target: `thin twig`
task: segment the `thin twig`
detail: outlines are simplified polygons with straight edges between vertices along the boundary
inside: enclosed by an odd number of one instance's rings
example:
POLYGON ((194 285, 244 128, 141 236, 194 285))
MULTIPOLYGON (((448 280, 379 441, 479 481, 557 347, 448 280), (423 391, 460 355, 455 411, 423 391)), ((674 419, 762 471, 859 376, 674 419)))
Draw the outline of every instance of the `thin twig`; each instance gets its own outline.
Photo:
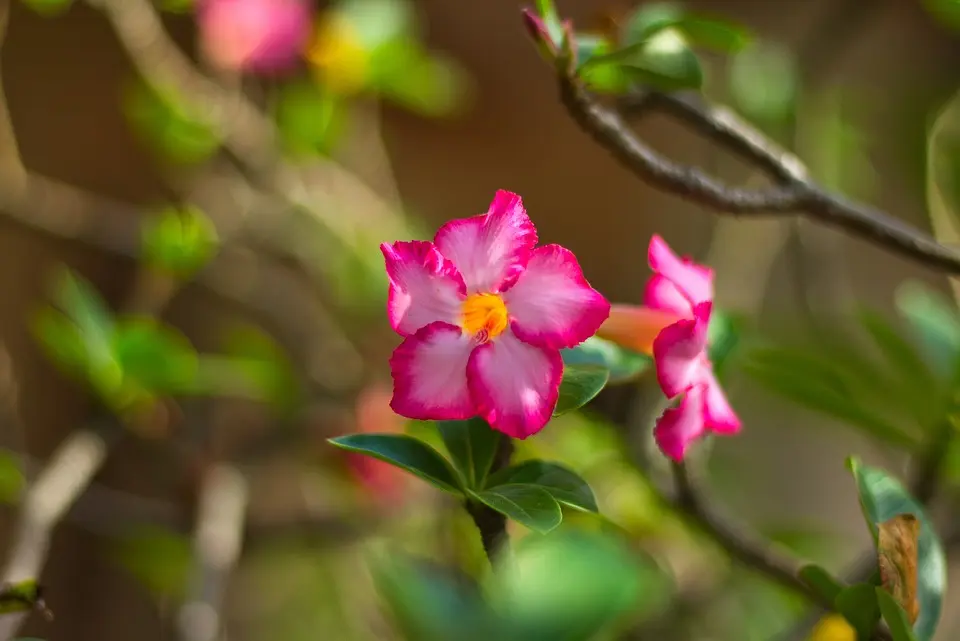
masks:
MULTIPOLYGON (((616 111, 603 106, 588 93, 577 78, 561 73, 559 79, 560 96, 571 117, 604 148, 640 179, 656 187, 698 203, 723 214, 746 216, 804 215, 845 231, 926 266, 950 274, 960 274, 960 252, 940 244, 929 235, 878 209, 852 201, 823 189, 808 179, 796 179, 786 185, 762 189, 745 189, 727 185, 695 167, 678 164, 654 150, 639 139, 616 111)), ((714 141, 743 155, 749 149, 758 150, 733 126, 721 127, 709 110, 690 104, 688 109, 695 109, 703 131, 718 131, 714 141), (730 142, 733 137, 739 140, 736 147, 730 142)), ((776 170, 785 175, 792 170, 785 165, 776 170)))
POLYGON ((194 546, 195 566, 191 592, 193 597, 181 607, 178 618, 180 637, 183 641, 213 641, 218 638, 222 627, 221 610, 229 577, 240 555, 248 498, 247 482, 239 471, 231 466, 220 464, 211 468, 207 473, 200 497, 194 546))

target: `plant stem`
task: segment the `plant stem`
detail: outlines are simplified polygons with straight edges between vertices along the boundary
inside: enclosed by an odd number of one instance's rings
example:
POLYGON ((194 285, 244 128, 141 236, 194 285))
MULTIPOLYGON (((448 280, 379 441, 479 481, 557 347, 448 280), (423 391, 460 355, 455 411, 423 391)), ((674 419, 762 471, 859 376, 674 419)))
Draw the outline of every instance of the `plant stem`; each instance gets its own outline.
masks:
MULTIPOLYGON (((466 508, 478 529, 484 550, 491 564, 495 562, 501 551, 509 542, 507 531, 507 520, 504 515, 482 503, 467 499, 466 508)), ((498 448, 489 474, 492 474, 507 467, 514 452, 514 446, 511 438, 500 434, 498 448)))

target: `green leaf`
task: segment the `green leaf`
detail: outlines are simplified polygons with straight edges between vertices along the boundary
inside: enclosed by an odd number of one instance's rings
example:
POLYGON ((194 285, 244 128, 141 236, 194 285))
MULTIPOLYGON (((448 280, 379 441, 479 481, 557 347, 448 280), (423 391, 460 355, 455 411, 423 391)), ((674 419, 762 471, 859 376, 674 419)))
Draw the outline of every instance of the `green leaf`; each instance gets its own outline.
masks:
POLYGON ((917 282, 906 282, 896 290, 895 302, 899 312, 910 325, 919 340, 926 359, 941 376, 951 378, 955 376, 960 368, 960 321, 955 306, 942 295, 917 282))
POLYGON ((784 347, 761 347, 750 352, 741 367, 744 372, 767 390, 810 409, 827 415, 859 428, 869 434, 886 442, 903 447, 914 447, 914 440, 898 426, 874 409, 876 399, 863 399, 862 380, 852 380, 851 374, 843 365, 823 356, 812 353, 808 349, 784 347))
POLYGON ((586 404, 599 394, 608 382, 610 373, 606 368, 588 365, 572 365, 564 367, 563 375, 559 391, 559 396, 557 404, 553 412, 554 417, 578 409, 586 404))
POLYGON ((677 26, 684 18, 684 12, 678 4, 663 2, 655 2, 642 4, 625 22, 621 35, 621 41, 628 45, 645 42, 663 30, 669 28, 677 26))
POLYGON ((528 537, 518 545, 511 559, 491 575, 490 599, 504 618, 511 632, 510 641, 584 641, 598 638, 623 616, 642 617, 664 604, 669 593, 667 581, 657 565, 646 557, 634 553, 621 539, 573 530, 569 530, 544 537, 528 537))
POLYGON ((42 308, 36 314, 31 325, 31 329, 34 336, 45 350, 50 358, 67 374, 81 376, 85 374, 88 362, 87 352, 83 337, 75 324, 63 313, 51 308, 42 308))
POLYGON ((396 104, 426 117, 443 117, 456 113, 463 105, 469 86, 465 71, 452 59, 426 52, 416 41, 401 41, 378 51, 371 61, 374 73, 371 83, 382 95, 396 104))
POLYGON ((691 15, 687 15, 679 22, 678 26, 693 44, 711 48, 724 52, 736 52, 741 50, 751 41, 750 34, 741 26, 719 18, 691 15))
POLYGON ((405 470, 415 475, 442 490, 456 494, 462 493, 455 473, 448 462, 435 450, 417 439, 405 435, 364 433, 348 435, 330 439, 330 443, 345 450, 373 457, 405 470))
POLYGON ((437 424, 440 435, 456 469, 460 473, 467 489, 483 489, 501 439, 506 437, 494 430, 482 419, 474 418, 466 421, 438 421, 437 424))
POLYGON ((889 593, 878 585, 875 589, 878 603, 882 615, 890 630, 893 641, 917 641, 907 616, 903 609, 889 593))
POLYGON ((539 486, 551 494, 556 501, 571 508, 591 512, 598 512, 595 496, 588 484, 574 471, 559 464, 537 460, 527 460, 502 470, 491 476, 488 484, 495 486, 510 484, 530 484, 539 486))
POLYGON ((37 13, 45 17, 54 17, 64 14, 73 5, 73 0, 22 0, 24 4, 37 13))
POLYGON ((636 81, 657 90, 668 92, 701 88, 703 81, 703 72, 697 55, 690 49, 681 33, 674 29, 666 29, 659 32, 646 42, 639 54, 623 61, 622 69, 636 81))
POLYGON ((860 583, 843 589, 836 598, 835 605, 839 613, 844 616, 857 633, 858 641, 869 641, 880 619, 880 612, 875 592, 874 585, 867 583, 860 583))
POLYGON ((560 525, 562 518, 561 506, 546 489, 533 484, 508 484, 470 493, 474 498, 511 519, 538 533, 545 534, 560 525))
POLYGON ((935 376, 914 345, 907 340, 880 315, 864 309, 859 315, 859 320, 881 352, 895 375, 903 392, 904 401, 911 404, 913 413, 925 426, 942 420, 947 399, 943 383, 935 376))
POLYGON ((344 131, 348 115, 347 107, 333 92, 324 92, 315 82, 295 81, 282 84, 274 109, 274 114, 282 142, 287 152, 295 156, 328 155, 334 150, 344 131))
POLYGON ((154 318, 148 317, 125 319, 119 323, 112 338, 112 347, 116 361, 120 366, 125 380, 133 382, 148 392, 159 394, 175 394, 194 391, 198 367, 198 357, 188 339, 174 328, 163 325, 154 318))
POLYGON ((193 554, 189 538, 173 532, 153 527, 138 527, 120 540, 113 552, 116 562, 132 575, 153 594, 157 596, 179 599, 186 595, 190 571, 193 564, 193 554))
POLYGON ((216 230, 211 220, 199 208, 188 206, 183 208, 169 207, 165 209, 144 224, 142 234, 142 242, 144 257, 148 263, 157 268, 181 278, 188 278, 210 261, 216 251, 219 242, 216 230))
POLYGON ((809 564, 804 566, 799 570, 798 575, 801 580, 814 590, 826 600, 830 602, 834 602, 841 592, 845 589, 842 583, 837 580, 826 570, 817 565, 809 564))
POLYGON ((43 599, 43 588, 33 579, 12 583, 7 583, 0 586, 0 614, 38 610, 50 616, 43 599))
POLYGON ((213 155, 220 146, 221 137, 199 107, 192 105, 174 89, 151 86, 138 79, 127 87, 124 98, 125 113, 142 140, 163 156, 175 163, 189 165, 201 163, 213 155))
POLYGON ((785 46, 767 42, 758 42, 743 49, 732 60, 729 69, 729 81, 731 96, 736 107, 746 116, 764 123, 779 124, 785 123, 795 111, 800 82, 797 67, 792 54, 785 46))
POLYGON ((876 541, 878 524, 904 513, 914 514, 920 522, 921 528, 918 546, 918 591, 920 614, 914 626, 914 631, 919 641, 929 641, 933 638, 941 614, 943 597, 946 589, 946 559, 942 546, 936 533, 922 508, 910 495, 900 482, 880 469, 862 465, 857 459, 851 458, 847 464, 855 478, 861 503, 868 526, 876 541))
POLYGON ((594 336, 575 347, 560 350, 565 366, 596 366, 606 368, 609 372, 609 384, 626 382, 633 380, 649 368, 653 360, 644 355, 624 349, 610 341, 594 336))
POLYGON ((708 330, 708 351, 715 375, 721 380, 727 369, 729 361, 736 351, 740 343, 746 320, 742 315, 728 313, 718 309, 714 309, 711 318, 708 330))
POLYGON ((372 562, 373 576, 377 591, 387 604, 404 638, 421 641, 448 641, 453 638, 467 641, 481 641, 504 638, 500 623, 479 596, 477 589, 454 580, 449 575, 430 568, 426 563, 405 555, 384 554, 372 562))
POLYGON ((5 451, 0 451, 0 503, 12 503, 16 501, 21 494, 25 485, 25 481, 18 458, 11 452, 5 451))

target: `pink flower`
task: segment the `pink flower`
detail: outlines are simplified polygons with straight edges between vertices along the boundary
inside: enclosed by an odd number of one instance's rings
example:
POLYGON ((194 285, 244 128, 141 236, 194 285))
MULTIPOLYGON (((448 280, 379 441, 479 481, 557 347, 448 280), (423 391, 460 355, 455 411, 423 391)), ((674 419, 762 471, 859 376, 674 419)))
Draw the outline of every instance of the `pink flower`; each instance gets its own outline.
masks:
POLYGON ((198 25, 203 53, 215 64, 228 70, 269 74, 284 71, 295 65, 310 37, 312 25, 312 4, 310 0, 198 0, 198 25))
POLYGON ((661 451, 674 460, 681 461, 691 443, 710 431, 722 434, 738 433, 742 425, 713 373, 707 350, 707 334, 713 303, 713 271, 686 258, 678 258, 660 236, 654 235, 649 245, 648 261, 654 272, 645 289, 643 307, 614 305, 608 320, 597 334, 627 347, 653 355, 659 385, 669 400, 681 397, 679 404, 666 410, 657 423, 654 434, 661 451))
POLYGON ((388 313, 392 328, 405 338, 389 360, 395 385, 391 408, 405 417, 424 420, 463 420, 479 415, 495 429, 520 440, 540 431, 550 419, 557 400, 563 368, 560 349, 574 346, 592 336, 609 314, 610 303, 586 281, 573 253, 557 245, 536 246, 538 235, 517 194, 498 190, 486 214, 450 221, 439 229, 433 241, 399 242, 381 245, 390 281, 388 313))

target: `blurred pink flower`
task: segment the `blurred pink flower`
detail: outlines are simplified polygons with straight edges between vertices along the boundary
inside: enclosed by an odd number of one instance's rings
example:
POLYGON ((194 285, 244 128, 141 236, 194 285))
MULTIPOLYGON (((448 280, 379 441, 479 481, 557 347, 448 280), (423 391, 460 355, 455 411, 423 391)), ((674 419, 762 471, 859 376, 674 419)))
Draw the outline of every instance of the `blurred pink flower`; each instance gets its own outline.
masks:
POLYGON ((710 431, 722 434, 738 433, 742 425, 713 373, 707 350, 707 337, 713 302, 713 270, 685 258, 679 258, 659 235, 651 238, 647 258, 654 274, 648 282, 644 294, 644 306, 614 305, 609 318, 599 330, 598 335, 629 348, 653 355, 659 385, 668 399, 682 398, 677 406, 667 409, 657 422, 654 433, 661 451, 673 460, 681 461, 691 443, 710 431))
POLYGON ((450 221, 439 229, 433 241, 399 242, 381 245, 390 282, 388 312, 392 328, 405 338, 390 360, 394 381, 393 410, 406 417, 425 420, 463 420, 479 415, 495 429, 520 440, 537 433, 548 422, 557 401, 563 366, 559 349, 574 346, 592 336, 610 312, 608 301, 588 284, 573 253, 555 244, 536 247, 537 233, 518 195, 498 190, 486 214, 450 221))
POLYGON ((198 25, 203 53, 215 64, 227 70, 269 74, 285 71, 294 66, 309 40, 311 34, 313 9, 311 0, 198 0, 198 25))
MULTIPOLYGON (((405 499, 409 485, 410 475, 398 468, 382 461, 361 454, 345 453, 348 465, 353 474, 374 501, 382 505, 397 505, 405 499)), ((406 420, 399 416, 390 408, 391 390, 389 386, 378 384, 372 384, 361 391, 357 398, 355 407, 356 433, 402 433, 406 420)))

